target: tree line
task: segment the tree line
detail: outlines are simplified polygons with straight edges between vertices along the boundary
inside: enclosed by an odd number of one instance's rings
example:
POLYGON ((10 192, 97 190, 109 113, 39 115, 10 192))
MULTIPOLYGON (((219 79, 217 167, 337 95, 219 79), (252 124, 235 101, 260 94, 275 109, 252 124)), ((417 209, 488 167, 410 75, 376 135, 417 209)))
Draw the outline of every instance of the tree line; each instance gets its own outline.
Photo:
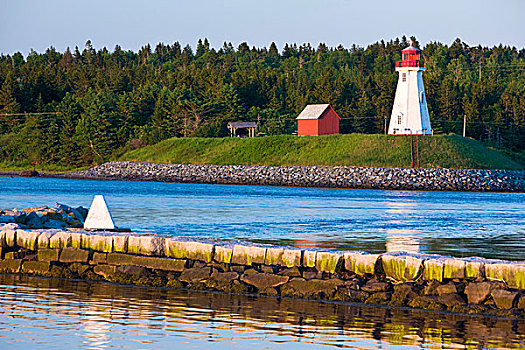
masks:
MULTIPOLYGON (((335 47, 287 44, 280 52, 274 42, 267 48, 250 47, 245 42, 236 47, 227 42, 219 49, 211 48, 207 39, 199 40, 195 50, 189 45, 158 43, 155 48, 145 44, 138 52, 126 51, 117 45, 112 52, 105 48, 95 50, 89 40, 81 51, 78 47, 61 53, 51 47, 43 53, 31 52, 25 57, 20 53, 0 56, 0 159, 13 163, 52 164, 79 166, 95 164, 116 156, 126 150, 157 142, 170 137, 220 137, 228 135, 226 126, 229 121, 258 121, 262 132, 269 134, 292 133, 296 128, 295 118, 308 103, 330 103, 342 119, 340 127, 341 133, 383 133, 385 116, 390 116, 397 80, 394 63, 401 59, 401 50, 409 45, 406 37, 377 42, 366 47, 335 47)), ((464 115, 467 119, 467 135, 493 146, 521 152, 525 149, 525 50, 501 45, 492 47, 469 46, 457 38, 451 45, 431 41, 422 48, 422 58, 428 71, 423 74, 431 120, 435 133, 462 133, 464 115)))

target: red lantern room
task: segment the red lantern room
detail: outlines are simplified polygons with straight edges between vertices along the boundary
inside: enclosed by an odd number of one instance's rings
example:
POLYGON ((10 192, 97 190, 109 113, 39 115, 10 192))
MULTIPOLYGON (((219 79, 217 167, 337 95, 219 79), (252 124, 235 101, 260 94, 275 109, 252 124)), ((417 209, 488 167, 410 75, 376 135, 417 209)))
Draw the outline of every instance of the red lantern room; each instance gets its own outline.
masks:
POLYGON ((420 50, 412 46, 412 41, 409 41, 410 45, 406 48, 402 50, 402 61, 400 61, 396 62, 396 67, 423 67, 423 65, 421 61, 420 60, 420 50))

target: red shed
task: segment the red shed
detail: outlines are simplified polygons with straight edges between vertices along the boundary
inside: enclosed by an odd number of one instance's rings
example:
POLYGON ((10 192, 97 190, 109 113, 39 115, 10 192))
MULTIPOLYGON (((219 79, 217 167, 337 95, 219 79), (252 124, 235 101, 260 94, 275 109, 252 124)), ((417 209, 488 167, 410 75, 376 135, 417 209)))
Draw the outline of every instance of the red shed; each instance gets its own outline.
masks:
POLYGON ((339 134, 339 122, 340 118, 329 104, 314 104, 312 105, 307 105, 297 118, 298 124, 298 135, 302 136, 305 135, 320 135, 339 134))

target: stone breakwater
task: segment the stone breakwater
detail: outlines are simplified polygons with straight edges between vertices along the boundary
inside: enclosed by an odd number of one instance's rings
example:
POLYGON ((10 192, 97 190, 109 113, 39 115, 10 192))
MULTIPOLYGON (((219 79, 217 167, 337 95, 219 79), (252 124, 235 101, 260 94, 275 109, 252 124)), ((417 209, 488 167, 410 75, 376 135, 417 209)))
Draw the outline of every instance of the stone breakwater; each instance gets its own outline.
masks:
POLYGON ((281 166, 213 165, 165 164, 123 161, 114 161, 97 166, 87 170, 58 175, 62 177, 88 179, 116 179, 219 184, 267 185, 286 186, 344 188, 369 189, 411 190, 475 191, 525 192, 525 171, 446 169, 415 169, 360 167, 281 166))
POLYGON ((88 210, 82 207, 73 208, 63 204, 56 203, 56 208, 52 208, 45 206, 21 209, 15 209, 4 211, 0 210, 0 224, 11 223, 15 223, 19 228, 40 229, 44 228, 51 229, 80 228, 84 226, 84 220, 87 218, 88 210))
POLYGON ((151 234, 139 235, 126 235, 76 230, 30 230, 17 228, 15 224, 0 225, 0 272, 75 279, 104 280, 116 283, 160 287, 218 291, 229 293, 256 294, 278 297, 300 298, 439 310, 464 313, 478 313, 521 318, 525 317, 525 262, 513 262, 475 258, 460 259, 433 255, 398 253, 372 254, 361 252, 350 252, 315 250, 236 243, 188 240, 183 238, 163 237, 151 234))

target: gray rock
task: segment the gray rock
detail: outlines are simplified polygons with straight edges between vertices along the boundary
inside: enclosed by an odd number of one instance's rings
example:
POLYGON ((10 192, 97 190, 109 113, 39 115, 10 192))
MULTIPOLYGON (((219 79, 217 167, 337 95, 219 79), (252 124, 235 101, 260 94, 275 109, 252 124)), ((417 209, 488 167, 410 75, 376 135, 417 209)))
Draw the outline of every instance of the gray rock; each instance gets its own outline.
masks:
POLYGON ((222 165, 163 164, 138 162, 116 161, 106 163, 90 169, 74 173, 69 173, 62 176, 73 178, 104 178, 133 179, 179 182, 272 185, 331 187, 355 188, 415 190, 453 190, 476 191, 525 191, 525 171, 453 169, 394 169, 358 167, 285 166, 279 167, 238 165, 234 166, 222 165))
POLYGON ((25 216, 25 222, 24 222, 27 227, 33 229, 41 229, 43 228, 42 221, 38 215, 38 214, 32 212, 25 216))
POLYGON ((50 229, 63 229, 69 226, 67 224, 65 222, 53 219, 50 219, 42 224, 43 228, 50 229))
POLYGON ((0 223, 15 223, 15 217, 10 215, 4 215, 0 216, 0 223))

